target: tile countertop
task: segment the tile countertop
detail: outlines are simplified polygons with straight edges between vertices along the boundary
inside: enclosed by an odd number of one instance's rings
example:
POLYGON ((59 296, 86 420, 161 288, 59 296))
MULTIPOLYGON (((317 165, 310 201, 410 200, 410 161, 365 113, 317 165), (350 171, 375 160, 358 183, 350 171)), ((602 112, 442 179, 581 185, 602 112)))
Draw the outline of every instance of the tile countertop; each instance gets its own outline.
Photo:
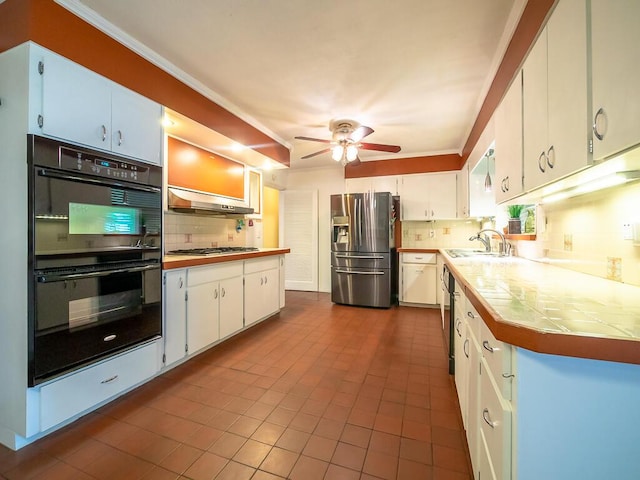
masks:
POLYGON ((190 267, 220 263, 239 260, 243 260, 261 257, 285 254, 290 252, 290 248, 261 248, 260 250, 247 252, 218 254, 210 255, 164 255, 162 263, 162 268, 166 270, 171 269, 190 267))
POLYGON ((467 297, 497 339, 535 352, 611 361, 640 364, 640 287, 624 284, 546 264, 515 257, 473 257, 451 258, 445 250, 441 250, 457 281, 462 283, 467 297))

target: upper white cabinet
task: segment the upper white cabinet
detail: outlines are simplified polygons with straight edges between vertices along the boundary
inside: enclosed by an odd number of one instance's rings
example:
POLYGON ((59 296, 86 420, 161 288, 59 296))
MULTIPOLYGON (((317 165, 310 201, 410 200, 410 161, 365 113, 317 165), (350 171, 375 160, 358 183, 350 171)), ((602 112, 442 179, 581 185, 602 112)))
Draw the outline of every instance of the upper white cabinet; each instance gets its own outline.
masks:
POLYGON ((640 31, 637 22, 640 17, 640 1, 591 1, 591 16, 592 94, 593 154, 594 160, 600 160, 640 143, 640 91, 640 55, 637 50, 640 43, 640 31))
POLYGON ((418 221, 442 219, 456 219, 457 209, 456 205, 457 199, 456 187, 457 181, 455 172, 403 175, 399 186, 401 210, 401 220, 406 221, 418 221))
POLYGON ((528 191, 586 167, 590 164, 589 144, 589 130, 586 120, 589 114, 587 80, 588 72, 586 4, 584 0, 561 0, 557 5, 548 22, 527 58, 523 67, 523 114, 524 190, 528 191))
POLYGON ((393 195, 398 195, 398 176, 379 176, 375 177, 349 178, 345 180, 346 193, 361 193, 370 191, 379 192, 389 192, 393 195))
POLYGON ((31 120, 32 132, 73 142, 157 164, 161 164, 162 138, 162 106, 103 77, 63 57, 40 47, 34 46, 32 50, 34 85, 41 85, 41 94, 34 98, 35 102, 41 101, 40 108, 34 107, 31 113, 37 117, 31 120))
POLYGON ((523 192, 523 155, 522 146, 523 142, 522 129, 523 124, 522 113, 522 73, 519 71, 494 114, 495 134, 495 176, 493 185, 496 203, 504 202, 523 192))
POLYGON ((469 163, 467 162, 457 174, 457 218, 468 218, 470 214, 470 198, 469 179, 470 181, 469 163))

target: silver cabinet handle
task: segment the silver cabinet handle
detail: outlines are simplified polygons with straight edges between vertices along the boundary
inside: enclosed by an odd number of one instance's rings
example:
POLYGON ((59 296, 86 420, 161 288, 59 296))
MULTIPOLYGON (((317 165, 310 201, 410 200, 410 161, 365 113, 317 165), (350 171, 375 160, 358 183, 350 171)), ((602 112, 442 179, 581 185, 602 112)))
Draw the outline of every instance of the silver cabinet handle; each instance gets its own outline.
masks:
POLYGON ((111 382, 117 379, 118 377, 117 373, 116 375, 113 375, 113 376, 101 381, 100 383, 102 384, 106 384, 111 382))
POLYGON ((553 145, 551 145, 548 150, 546 156, 547 160, 547 164, 552 170, 554 167, 556 162, 555 159, 555 149, 553 145))
POLYGON ((538 166, 540 171, 544 173, 545 171, 545 163, 546 158, 545 156, 545 152, 543 151, 540 155, 538 159, 538 166))
POLYGON ((489 342, 485 340, 484 342, 483 340, 483 345, 482 343, 484 349, 494 354, 495 348, 490 346, 489 342))
POLYGON ((216 289, 214 289, 214 299, 217 299, 218 297, 218 290, 216 289))
POLYGON ((121 146, 123 142, 123 135, 121 130, 118 130, 118 146, 121 146))
POLYGON ((462 332, 461 334, 460 328, 459 328, 462 322, 458 319, 457 318, 455 329, 456 327, 456 331, 459 336, 462 337, 462 332))
POLYGON ((599 140, 603 140, 607 130, 607 117, 604 108, 600 107, 595 114, 593 123, 592 128, 594 136, 599 140), (603 119, 601 123, 600 119, 603 119))
POLYGON ((464 343, 463 346, 463 352, 466 358, 469 358, 469 339, 467 338, 464 343))
POLYGON ((101 125, 102 133, 102 140, 103 142, 106 141, 107 137, 107 129, 105 125, 101 125))
POLYGON ((491 419, 489 413, 489 411, 486 407, 485 409, 483 409, 482 415, 485 422, 492 428, 496 427, 495 426, 495 424, 491 419))
POLYGON ((266 275, 264 278, 264 284, 266 285, 268 282, 268 278, 266 275))
POLYGON ((259 284, 263 285, 264 283, 264 277, 261 277, 261 283, 259 284))
POLYGON ((181 276, 179 279, 179 289, 182 289, 183 285, 183 280, 181 276))
POLYGON ((467 311, 467 316, 473 319, 475 318, 475 316, 471 311, 467 311))
POLYGON ((223 287, 221 290, 221 297, 225 297, 226 293, 225 289, 223 287))

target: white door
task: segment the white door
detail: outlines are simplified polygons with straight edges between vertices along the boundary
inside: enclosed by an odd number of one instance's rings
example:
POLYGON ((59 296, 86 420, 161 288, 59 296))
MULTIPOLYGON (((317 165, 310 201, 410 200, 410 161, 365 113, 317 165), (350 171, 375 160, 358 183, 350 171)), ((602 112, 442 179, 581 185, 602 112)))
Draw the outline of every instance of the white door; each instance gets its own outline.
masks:
MULTIPOLYGON (((286 190, 280 193, 280 221, 281 229, 279 237, 281 246, 290 248, 290 253, 285 256, 285 290, 318 291, 318 191, 296 191, 286 190)), ((330 232, 322 232, 329 238, 330 232)))

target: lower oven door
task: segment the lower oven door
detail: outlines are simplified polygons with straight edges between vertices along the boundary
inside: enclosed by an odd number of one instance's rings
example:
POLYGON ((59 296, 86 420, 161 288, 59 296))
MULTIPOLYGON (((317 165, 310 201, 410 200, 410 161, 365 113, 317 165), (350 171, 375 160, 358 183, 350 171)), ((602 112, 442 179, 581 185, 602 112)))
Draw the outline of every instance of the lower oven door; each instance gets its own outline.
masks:
POLYGON ((35 304, 33 349, 30 361, 30 386, 68 371, 147 340, 161 335, 161 276, 159 264, 128 268, 80 274, 61 275, 56 273, 39 272, 35 279, 35 304))
POLYGON ((387 308, 391 306, 391 269, 377 268, 370 269, 332 266, 332 302, 341 304, 387 308))

